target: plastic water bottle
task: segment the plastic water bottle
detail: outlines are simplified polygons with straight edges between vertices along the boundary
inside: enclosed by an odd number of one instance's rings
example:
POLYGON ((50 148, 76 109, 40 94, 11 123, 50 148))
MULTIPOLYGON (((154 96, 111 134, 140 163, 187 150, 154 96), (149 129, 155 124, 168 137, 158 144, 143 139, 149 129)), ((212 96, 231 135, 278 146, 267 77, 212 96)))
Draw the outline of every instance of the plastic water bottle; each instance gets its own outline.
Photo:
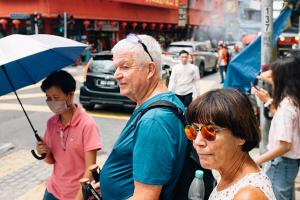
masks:
POLYGON ((191 200, 204 200, 205 188, 203 178, 203 171, 199 170, 196 170, 194 179, 193 180, 190 186, 188 193, 188 199, 191 200))

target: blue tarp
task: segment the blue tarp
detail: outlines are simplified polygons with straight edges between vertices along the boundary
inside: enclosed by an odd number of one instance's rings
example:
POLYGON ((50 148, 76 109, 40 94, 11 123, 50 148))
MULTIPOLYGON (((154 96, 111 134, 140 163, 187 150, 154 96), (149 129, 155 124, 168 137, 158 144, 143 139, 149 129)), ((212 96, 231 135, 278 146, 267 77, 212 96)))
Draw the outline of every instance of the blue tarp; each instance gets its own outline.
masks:
MULTIPOLYGON (((251 84, 255 79, 259 72, 261 67, 261 36, 259 36, 248 46, 239 54, 231 60, 228 66, 226 77, 224 84, 224 88, 229 88, 229 87, 238 89, 243 92, 247 92, 250 90, 251 84)), ((286 8, 281 11, 279 17, 275 21, 273 25, 273 36, 272 45, 275 46, 279 37, 283 31, 290 17, 292 11, 290 8, 286 8)))

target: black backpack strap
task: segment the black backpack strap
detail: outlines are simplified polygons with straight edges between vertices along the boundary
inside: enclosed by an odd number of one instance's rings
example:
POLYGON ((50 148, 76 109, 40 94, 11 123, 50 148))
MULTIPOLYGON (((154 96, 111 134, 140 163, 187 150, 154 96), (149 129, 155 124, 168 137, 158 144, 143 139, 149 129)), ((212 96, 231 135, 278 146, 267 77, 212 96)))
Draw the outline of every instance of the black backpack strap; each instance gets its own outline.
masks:
POLYGON ((174 113, 176 114, 176 115, 181 121, 184 127, 187 123, 186 118, 185 119, 184 113, 181 109, 174 104, 168 101, 164 100, 160 100, 155 102, 154 102, 144 108, 138 115, 135 119, 133 123, 133 127, 135 128, 138 122, 145 113, 150 110, 156 108, 166 108, 170 110, 174 113))

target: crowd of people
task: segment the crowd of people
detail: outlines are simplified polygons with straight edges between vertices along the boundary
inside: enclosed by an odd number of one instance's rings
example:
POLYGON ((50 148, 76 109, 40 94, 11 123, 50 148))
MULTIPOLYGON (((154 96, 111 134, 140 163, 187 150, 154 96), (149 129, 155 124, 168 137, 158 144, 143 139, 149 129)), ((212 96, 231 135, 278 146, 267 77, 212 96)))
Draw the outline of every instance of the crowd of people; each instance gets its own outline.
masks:
MULTIPOLYGON (((221 177, 215 188, 206 195, 209 200, 225 199, 275 199, 282 200, 295 198, 294 180, 298 172, 300 161, 300 69, 300 59, 295 57, 280 59, 271 64, 269 71, 261 74, 260 78, 270 82, 273 88, 271 95, 262 89, 256 89, 255 93, 274 114, 270 132, 268 152, 256 158, 250 157, 249 152, 258 146, 261 138, 260 129, 250 102, 246 95, 235 89, 217 89, 199 95, 199 73, 191 55, 185 51, 179 52, 180 64, 174 66, 168 88, 161 79, 161 46, 152 36, 129 34, 126 38, 119 41, 112 49, 114 65, 116 69, 114 77, 118 82, 121 94, 135 101, 137 106, 119 136, 102 168, 99 179, 92 183, 93 187, 100 190, 104 200, 141 199, 145 200, 164 199, 175 199, 174 192, 189 151, 189 143, 193 144, 199 159, 199 164, 205 169, 218 171, 221 177), (186 114, 186 124, 173 112, 163 107, 153 108, 137 119, 141 112, 151 104, 162 100, 171 103, 181 112, 186 114), (184 125, 188 125, 189 132, 185 129, 184 125), (263 169, 260 166, 267 162, 263 169)), ((49 119, 43 141, 37 143, 38 154, 46 154, 45 162, 53 165, 52 176, 47 180, 44 200, 60 200, 83 199, 79 181, 83 176, 92 180, 88 167, 96 162, 97 151, 101 150, 101 141, 97 124, 74 102, 75 80, 69 73, 62 70, 53 73, 44 80, 41 86, 46 95, 46 103, 55 115, 49 119)), ((224 44, 220 44, 218 67, 223 71, 227 63, 224 57, 226 50, 224 44)), ((221 83, 225 79, 221 74, 221 83)))

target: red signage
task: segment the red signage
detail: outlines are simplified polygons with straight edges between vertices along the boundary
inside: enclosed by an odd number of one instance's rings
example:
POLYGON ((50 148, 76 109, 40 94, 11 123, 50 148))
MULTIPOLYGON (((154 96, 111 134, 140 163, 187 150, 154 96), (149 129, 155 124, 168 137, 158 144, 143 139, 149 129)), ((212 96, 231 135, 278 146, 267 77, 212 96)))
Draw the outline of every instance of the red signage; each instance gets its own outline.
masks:
POLYGON ((126 3, 135 4, 150 6, 161 7, 174 9, 179 7, 179 0, 112 0, 114 1, 126 3))

